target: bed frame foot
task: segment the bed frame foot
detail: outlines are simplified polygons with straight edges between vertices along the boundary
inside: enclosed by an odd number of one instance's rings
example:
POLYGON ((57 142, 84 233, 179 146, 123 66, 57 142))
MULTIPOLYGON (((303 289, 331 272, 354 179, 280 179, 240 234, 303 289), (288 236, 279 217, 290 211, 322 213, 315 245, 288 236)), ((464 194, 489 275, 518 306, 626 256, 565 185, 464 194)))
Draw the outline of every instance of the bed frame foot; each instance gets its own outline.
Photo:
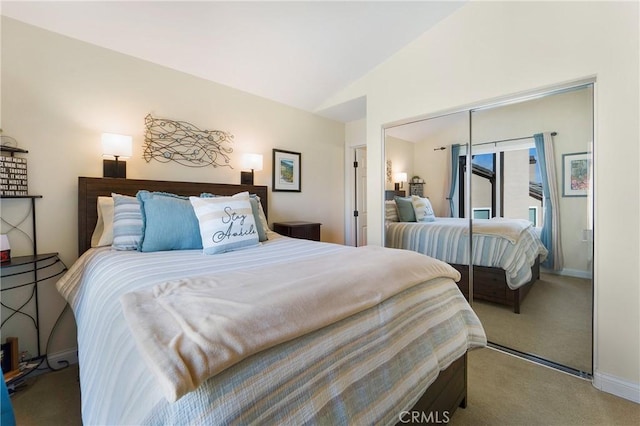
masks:
POLYGON ((467 400, 466 395, 461 401, 459 405, 459 407, 465 409, 467 406, 467 400))

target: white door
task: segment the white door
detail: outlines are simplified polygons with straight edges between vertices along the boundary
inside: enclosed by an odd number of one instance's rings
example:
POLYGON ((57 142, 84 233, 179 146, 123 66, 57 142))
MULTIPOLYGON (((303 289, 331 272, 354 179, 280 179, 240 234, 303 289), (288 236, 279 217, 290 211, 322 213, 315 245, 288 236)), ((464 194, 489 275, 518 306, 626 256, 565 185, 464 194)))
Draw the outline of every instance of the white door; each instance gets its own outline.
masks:
POLYGON ((362 246, 367 244, 367 184, 366 147, 360 147, 355 149, 355 163, 358 165, 355 168, 355 180, 356 184, 355 199, 355 204, 357 213, 354 213, 355 226, 356 232, 356 246, 362 246))

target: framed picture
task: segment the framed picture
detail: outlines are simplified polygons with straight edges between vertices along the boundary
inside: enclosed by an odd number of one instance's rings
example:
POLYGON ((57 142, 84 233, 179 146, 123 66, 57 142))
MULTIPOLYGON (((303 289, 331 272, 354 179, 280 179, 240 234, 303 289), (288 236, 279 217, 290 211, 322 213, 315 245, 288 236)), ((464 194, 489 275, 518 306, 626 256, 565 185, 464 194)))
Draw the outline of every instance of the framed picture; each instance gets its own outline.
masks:
POLYGON ((563 197, 582 197, 588 195, 591 176, 591 154, 587 152, 578 153, 564 154, 563 157, 563 197))
POLYGON ((278 191, 301 192, 301 154, 295 152, 273 149, 273 191, 278 191))

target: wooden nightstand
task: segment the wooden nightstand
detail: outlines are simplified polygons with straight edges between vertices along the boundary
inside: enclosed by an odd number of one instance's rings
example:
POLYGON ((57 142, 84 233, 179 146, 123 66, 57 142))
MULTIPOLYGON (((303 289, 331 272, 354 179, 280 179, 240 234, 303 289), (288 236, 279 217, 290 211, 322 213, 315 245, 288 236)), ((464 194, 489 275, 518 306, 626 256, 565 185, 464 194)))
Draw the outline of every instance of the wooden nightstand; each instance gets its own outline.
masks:
POLYGON ((282 235, 294 238, 305 239, 316 241, 320 241, 320 230, 321 224, 319 223, 299 221, 290 221, 288 222, 278 222, 273 224, 274 231, 282 235))

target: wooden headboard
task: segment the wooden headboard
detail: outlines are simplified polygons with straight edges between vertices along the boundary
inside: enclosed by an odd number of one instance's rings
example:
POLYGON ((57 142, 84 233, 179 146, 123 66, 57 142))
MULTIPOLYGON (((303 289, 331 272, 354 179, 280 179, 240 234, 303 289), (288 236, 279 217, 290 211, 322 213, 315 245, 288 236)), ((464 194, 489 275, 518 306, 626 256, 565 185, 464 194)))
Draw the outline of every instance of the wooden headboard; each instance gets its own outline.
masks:
POLYGON ((167 192, 185 196, 198 195, 205 192, 220 195, 233 195, 239 192, 247 191, 260 197, 265 214, 268 218, 268 186, 262 186, 205 183, 183 182, 108 178, 99 178, 79 177, 78 186, 78 228, 79 256, 91 247, 91 237, 97 222, 97 197, 102 196, 109 196, 113 193, 135 196, 139 190, 143 190, 167 192))

